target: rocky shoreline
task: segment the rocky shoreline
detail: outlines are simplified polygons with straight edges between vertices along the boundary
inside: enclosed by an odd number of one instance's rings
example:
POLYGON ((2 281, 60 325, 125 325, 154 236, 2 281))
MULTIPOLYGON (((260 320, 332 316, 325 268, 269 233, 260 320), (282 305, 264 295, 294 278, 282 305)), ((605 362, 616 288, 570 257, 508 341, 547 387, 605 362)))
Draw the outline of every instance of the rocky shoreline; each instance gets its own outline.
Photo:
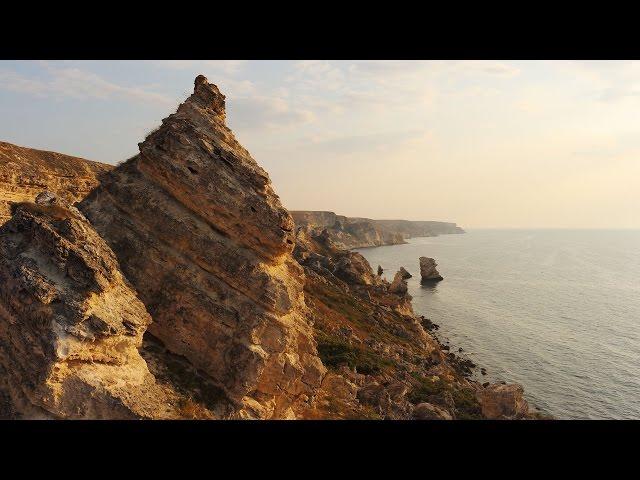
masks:
MULTIPOLYGON (((89 179, 90 189, 75 190, 73 173, 66 182, 44 182, 37 188, 20 191, 19 174, 8 178, 18 196, 0 197, 7 205, 9 217, 0 230, 0 418, 105 419, 530 419, 540 416, 529 409, 519 385, 479 383, 471 378, 474 365, 452 353, 433 335, 438 326, 414 313, 406 286, 407 270, 397 272, 392 283, 377 275, 363 256, 346 248, 350 235, 382 242, 392 226, 370 228, 372 221, 340 224, 340 229, 303 225, 282 206, 266 173, 236 139, 226 125, 225 96, 204 77, 196 77, 193 94, 139 145, 140 154, 89 179)), ((394 235, 428 234, 429 221, 417 226, 396 221, 394 235)), ((58 168, 35 151, 44 177, 58 168)), ((0 160, 19 170, 23 154, 0 160)))

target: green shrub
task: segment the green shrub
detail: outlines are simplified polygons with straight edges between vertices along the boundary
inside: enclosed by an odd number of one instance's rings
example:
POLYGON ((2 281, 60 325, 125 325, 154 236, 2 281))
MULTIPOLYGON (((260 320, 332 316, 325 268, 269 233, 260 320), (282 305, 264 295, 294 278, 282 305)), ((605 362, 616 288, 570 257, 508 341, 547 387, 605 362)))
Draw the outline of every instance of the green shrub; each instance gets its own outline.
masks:
POLYGON ((410 392, 407 397, 411 403, 416 404, 431 401, 433 396, 439 397, 443 395, 447 389, 445 383, 439 378, 436 380, 432 380, 428 378, 422 378, 414 376, 421 383, 410 392))
POLYGON ((339 339, 331 337, 321 332, 317 332, 318 352, 323 364, 329 368, 335 369, 343 365, 347 365, 351 368, 355 368, 358 373, 370 375, 379 373, 385 368, 390 366, 391 362, 382 358, 374 352, 359 346, 353 346, 339 339))
POLYGON ((452 395, 454 402, 458 419, 468 419, 466 420, 482 419, 481 407, 473 391, 469 389, 455 389, 452 391, 452 395))

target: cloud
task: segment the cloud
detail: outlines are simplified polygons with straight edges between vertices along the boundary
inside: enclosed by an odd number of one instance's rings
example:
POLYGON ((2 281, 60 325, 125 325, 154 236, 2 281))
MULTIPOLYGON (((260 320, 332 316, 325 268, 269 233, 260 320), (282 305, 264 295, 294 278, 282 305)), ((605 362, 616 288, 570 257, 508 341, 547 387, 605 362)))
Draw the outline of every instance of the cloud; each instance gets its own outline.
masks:
POLYGON ((43 79, 35 78, 30 78, 13 71, 0 71, 0 89, 29 94, 40 97, 87 99, 91 98, 105 100, 111 98, 124 98, 138 101, 156 103, 167 105, 173 104, 176 100, 162 94, 139 87, 131 87, 116 84, 105 79, 96 74, 76 68, 58 68, 46 67, 47 77, 43 79))
POLYGON ((462 69, 468 73, 478 73, 492 76, 505 77, 514 77, 520 73, 520 69, 513 66, 498 62, 482 61, 468 61, 462 63, 462 69))
POLYGON ((230 123, 236 128, 279 128, 308 123, 314 120, 315 116, 312 111, 292 107, 286 99, 280 97, 260 96, 248 96, 234 99, 233 102, 228 103, 227 109, 229 114, 230 123))
POLYGON ((247 62, 246 60, 165 60, 153 62, 158 66, 171 69, 182 70, 191 70, 214 71, 221 72, 230 75, 238 73, 246 66, 247 62))
POLYGON ((296 62, 293 67, 293 73, 287 76, 285 80, 289 83, 294 83, 299 87, 303 87, 309 89, 332 90, 338 90, 344 87, 346 83, 347 76, 343 70, 343 63, 337 63, 328 61, 310 60, 296 62))
POLYGON ((392 131, 369 134, 338 136, 323 137, 319 136, 310 137, 306 143, 302 148, 325 154, 339 155, 343 154, 360 153, 369 153, 382 150, 396 149, 400 145, 423 137, 426 133, 421 130, 405 130, 401 131, 392 131))

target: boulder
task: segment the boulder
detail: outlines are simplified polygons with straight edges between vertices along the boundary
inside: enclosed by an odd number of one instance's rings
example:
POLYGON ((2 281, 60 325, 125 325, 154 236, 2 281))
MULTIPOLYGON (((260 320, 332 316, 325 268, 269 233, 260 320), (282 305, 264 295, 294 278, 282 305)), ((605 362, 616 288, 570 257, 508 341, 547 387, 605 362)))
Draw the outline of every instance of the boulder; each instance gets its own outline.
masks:
POLYGON ((523 387, 517 384, 490 384, 483 388, 478 390, 476 394, 478 400, 481 406, 483 416, 489 419, 520 419, 529 417, 529 407, 527 402, 524 398, 524 392, 523 387))
POLYGON ((420 265, 421 281, 422 284, 437 282, 443 280, 443 277, 439 273, 436 268, 437 264, 433 258, 425 257, 424 256, 419 258, 420 265))
POLYGON ((452 417, 450 413, 443 409, 427 402, 416 405, 413 411, 413 419, 420 420, 452 420, 452 417))

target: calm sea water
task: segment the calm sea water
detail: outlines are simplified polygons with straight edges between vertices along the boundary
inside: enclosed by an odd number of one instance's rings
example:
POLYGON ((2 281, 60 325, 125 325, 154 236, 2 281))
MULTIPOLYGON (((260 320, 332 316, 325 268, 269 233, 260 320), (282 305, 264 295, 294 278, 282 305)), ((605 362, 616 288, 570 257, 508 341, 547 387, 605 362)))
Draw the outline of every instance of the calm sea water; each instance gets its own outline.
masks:
POLYGON ((640 419, 640 231, 552 230, 475 230, 465 234, 412 239, 405 245, 360 249, 375 270, 379 264, 385 269, 385 277, 390 280, 399 267, 403 266, 414 275, 408 282, 415 313, 424 315, 440 325, 439 338, 449 340, 453 352, 463 347, 463 354, 488 371, 486 377, 476 374, 478 379, 513 382, 523 384, 529 403, 559 419, 640 419), (420 256, 434 257, 445 280, 432 287, 421 287, 418 260, 420 256))

